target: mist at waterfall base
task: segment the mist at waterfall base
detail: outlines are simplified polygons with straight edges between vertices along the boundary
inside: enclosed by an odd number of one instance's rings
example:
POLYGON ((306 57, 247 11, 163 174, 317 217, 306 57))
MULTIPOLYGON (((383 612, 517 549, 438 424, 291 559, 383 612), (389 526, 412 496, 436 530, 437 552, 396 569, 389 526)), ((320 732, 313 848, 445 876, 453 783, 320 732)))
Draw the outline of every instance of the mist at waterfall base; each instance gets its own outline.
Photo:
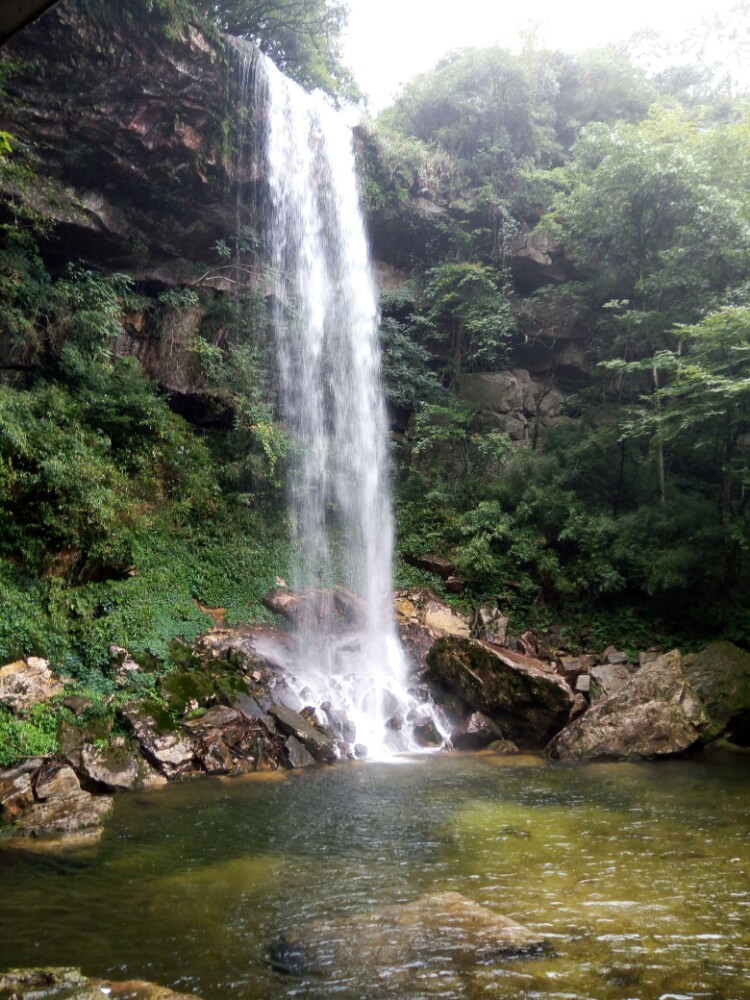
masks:
POLYGON ((239 47, 240 102, 263 109, 262 141, 256 141, 253 155, 262 158, 262 174, 267 178, 265 246, 272 277, 272 318, 276 339, 282 416, 292 444, 287 488, 293 529, 292 591, 307 596, 296 624, 297 656, 287 664, 287 683, 299 701, 290 708, 314 707, 318 721, 332 725, 344 742, 372 760, 415 749, 414 727, 430 720, 440 732, 444 729, 433 708, 409 691, 407 663, 395 627, 392 604, 393 519, 388 485, 387 420, 380 384, 377 301, 359 196, 351 131, 335 109, 286 78, 269 60, 248 48, 239 47))

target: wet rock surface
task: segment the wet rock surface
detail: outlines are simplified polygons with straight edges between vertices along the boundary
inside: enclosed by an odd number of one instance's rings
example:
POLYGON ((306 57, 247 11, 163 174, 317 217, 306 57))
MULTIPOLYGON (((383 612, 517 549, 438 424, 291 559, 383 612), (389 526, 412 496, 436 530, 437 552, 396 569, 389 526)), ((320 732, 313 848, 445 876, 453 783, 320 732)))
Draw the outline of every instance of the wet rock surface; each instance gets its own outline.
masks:
POLYGON ((569 686, 544 662, 476 640, 449 636, 436 641, 427 657, 429 668, 426 678, 440 704, 443 692, 448 692, 470 709, 479 711, 490 718, 500 729, 503 736, 525 749, 540 749, 568 720, 574 699, 569 686))
POLYGON ((114 801, 108 796, 91 794, 83 789, 74 770, 66 765, 61 767, 52 762, 45 762, 32 778, 33 801, 25 803, 23 809, 15 818, 14 831, 37 837, 55 837, 86 833, 96 837, 101 833, 102 825, 112 809, 114 801))
POLYGON ((281 732, 294 739, 316 760, 320 762, 331 762, 337 758, 336 746, 332 731, 326 727, 321 726, 297 713, 283 706, 275 706, 270 709, 269 713, 276 722, 281 732))
POLYGON ((358 980, 374 979, 388 969, 389 975, 405 982, 418 971, 423 974, 428 969, 470 970, 479 965, 499 960, 543 954, 551 950, 543 937, 528 928, 453 891, 425 895, 411 902, 386 907, 336 920, 307 924, 288 931, 273 940, 270 951, 270 961, 277 968, 291 974, 334 974, 341 969, 358 968, 358 980))

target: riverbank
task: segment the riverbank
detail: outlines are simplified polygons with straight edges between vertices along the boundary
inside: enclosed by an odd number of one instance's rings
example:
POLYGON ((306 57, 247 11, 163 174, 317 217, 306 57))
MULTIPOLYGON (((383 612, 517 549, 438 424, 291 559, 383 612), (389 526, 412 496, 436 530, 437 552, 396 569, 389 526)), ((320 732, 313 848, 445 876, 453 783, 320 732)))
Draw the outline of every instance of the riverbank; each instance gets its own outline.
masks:
MULTIPOLYGON (((116 795, 203 775, 242 776, 368 757, 368 748, 357 741, 356 728, 338 705, 306 703, 300 654, 292 633, 264 626, 217 627, 179 652, 180 667, 136 661, 127 650, 112 646, 109 671, 112 693, 103 698, 82 691, 54 674, 45 660, 30 658, 0 667, 0 701, 17 732, 45 718, 50 739, 46 748, 11 759, 0 773, 0 809, 6 836, 76 843, 99 839, 116 795)), ((477 624, 425 591, 401 592, 396 602, 398 626, 412 665, 412 706, 406 719, 395 709, 386 726, 397 752, 408 729, 411 749, 491 749, 500 755, 532 751, 563 759, 636 759, 669 757, 705 746, 746 748, 750 715, 750 656, 727 643, 718 643, 697 654, 647 652, 635 664, 612 646, 597 656, 565 657, 527 632, 517 640, 497 632, 497 620, 477 624)), ((322 603, 331 608, 331 641, 356 645, 356 607, 342 590, 322 603)), ((277 590, 268 596, 268 605, 294 623, 305 602, 322 602, 321 591, 306 595, 277 590)))

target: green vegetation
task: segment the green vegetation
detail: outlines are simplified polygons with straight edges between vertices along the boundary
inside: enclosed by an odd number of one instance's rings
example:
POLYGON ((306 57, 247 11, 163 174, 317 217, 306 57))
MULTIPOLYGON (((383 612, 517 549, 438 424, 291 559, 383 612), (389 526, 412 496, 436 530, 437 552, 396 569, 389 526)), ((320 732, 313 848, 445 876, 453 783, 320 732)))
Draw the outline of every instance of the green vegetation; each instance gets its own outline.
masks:
POLYGON ((340 36, 345 26, 348 11, 344 4, 327 0, 253 0, 249 3, 244 0, 193 0, 197 9, 226 32, 243 37, 260 47, 280 69, 308 89, 320 88, 330 94, 351 98, 360 97, 350 72, 341 63, 340 36))
POLYGON ((227 345, 226 359, 198 338, 195 355, 203 368, 206 407, 214 404, 221 378, 221 404, 233 416, 229 433, 199 433, 170 409, 167 395, 160 393, 135 360, 113 352, 124 309, 138 307, 164 314, 165 303, 135 299, 131 280, 119 275, 104 277, 76 266, 56 282, 49 277, 31 239, 7 230, 4 250, 0 252, 0 284, 5 292, 0 320, 8 350, 24 363, 17 379, 0 386, 0 575, 4 599, 0 619, 0 660, 31 653, 44 654, 73 678, 88 678, 108 662, 108 646, 113 643, 166 659, 174 636, 195 637, 211 623, 197 605, 226 608, 230 620, 265 617, 260 601, 285 563, 285 523, 277 509, 283 440, 260 393, 257 358, 262 348, 251 339, 227 345))
POLYGON ((398 417, 407 433, 397 501, 400 551, 405 555, 448 554, 468 583, 469 600, 498 600, 520 628, 565 621, 572 646, 608 641, 691 641, 719 635, 750 643, 750 560, 748 400, 750 318, 746 282, 750 253, 750 201, 745 162, 750 133, 747 102, 701 68, 686 66, 650 78, 624 50, 608 49, 574 56, 530 49, 518 56, 496 49, 458 51, 405 87, 394 105, 369 130, 364 192, 376 219, 405 215, 410 227, 401 260, 411 269, 408 308, 392 293, 382 302, 387 391, 409 414, 398 417), (473 404, 465 379, 474 374, 530 365, 535 402, 473 404), (530 279, 513 258, 530 234, 567 256, 566 280, 530 279), (389 364, 394 327, 420 352, 413 368, 441 383, 418 397, 403 370, 389 364), (574 383, 557 348, 570 339, 579 345, 574 383), (418 206, 425 196, 434 202, 429 217, 418 206), (400 150, 407 152, 400 172, 394 164, 400 150))
POLYGON ((191 22, 217 39, 223 33, 241 37, 258 46, 280 69, 307 89, 319 89, 338 99, 357 101, 362 96, 350 72, 342 63, 340 38, 345 27, 348 12, 345 4, 328 0, 202 0, 139 0, 124 16, 141 13, 150 19, 156 16, 165 19, 165 30, 168 36, 180 36, 191 22))
MULTIPOLYGON (((518 630, 563 622, 571 649, 622 641, 629 647, 722 636, 750 643, 750 297, 745 279, 750 261, 749 114, 747 103, 690 66, 651 78, 622 50, 609 49, 572 56, 530 49, 519 55, 489 48, 456 53, 406 87, 394 106, 361 134, 363 190, 372 218, 404 242, 388 249, 409 279, 381 301, 384 384, 399 435, 397 513, 400 555, 446 554, 467 583, 465 602, 498 601, 518 630), (532 237, 558 250, 555 281, 519 266, 519 251, 532 237), (506 373, 510 402, 494 407, 483 399, 480 378, 506 373), (580 348, 574 362, 559 360, 568 341, 580 348)), ((174 639, 191 640, 211 624, 202 607, 223 609, 228 622, 268 618, 260 600, 288 566, 281 485, 289 445, 277 416, 265 298, 259 290, 236 296, 188 287, 159 292, 81 262, 52 275, 37 244, 46 223, 16 196, 0 219, 0 333, 3 355, 0 416, 0 661, 42 653, 95 703, 90 715, 113 721, 112 643, 150 661, 137 692, 183 710, 196 684, 174 639), (119 352, 126 317, 139 316, 144 338, 176 345, 191 378, 188 402, 158 387, 136 360, 119 352)), ((343 8, 317 0, 252 3, 144 0, 138 13, 177 34, 196 16, 257 41, 301 82, 343 95, 350 84, 337 59, 343 8)), ((51 747, 67 710, 55 707, 20 720, 0 713, 0 763, 51 747)), ((11 134, 0 133, 0 177, 16 193, 34 186, 11 134)), ((443 584, 399 561, 398 583, 443 584)), ((215 246, 222 265, 234 257, 226 241, 215 246)))

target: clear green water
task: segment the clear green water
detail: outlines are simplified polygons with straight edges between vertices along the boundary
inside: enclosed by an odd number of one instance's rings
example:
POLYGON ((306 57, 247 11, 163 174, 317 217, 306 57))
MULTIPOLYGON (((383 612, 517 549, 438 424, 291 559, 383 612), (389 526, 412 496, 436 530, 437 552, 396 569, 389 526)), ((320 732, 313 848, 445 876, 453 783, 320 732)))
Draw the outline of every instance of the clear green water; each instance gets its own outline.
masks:
POLYGON ((593 1000, 748 999, 750 993, 750 759, 720 756, 656 764, 553 765, 533 759, 447 753, 389 765, 354 765, 292 773, 284 780, 205 780, 121 799, 100 845, 61 857, 0 850, 0 967, 49 964, 78 965, 91 976, 149 979, 212 999, 355 998, 589 998, 593 1000), (458 969, 446 962, 408 969, 362 970, 356 956, 323 978, 297 979, 271 970, 265 957, 273 935, 295 924, 361 912, 441 890, 453 890, 540 931, 555 944, 555 956, 458 969))

